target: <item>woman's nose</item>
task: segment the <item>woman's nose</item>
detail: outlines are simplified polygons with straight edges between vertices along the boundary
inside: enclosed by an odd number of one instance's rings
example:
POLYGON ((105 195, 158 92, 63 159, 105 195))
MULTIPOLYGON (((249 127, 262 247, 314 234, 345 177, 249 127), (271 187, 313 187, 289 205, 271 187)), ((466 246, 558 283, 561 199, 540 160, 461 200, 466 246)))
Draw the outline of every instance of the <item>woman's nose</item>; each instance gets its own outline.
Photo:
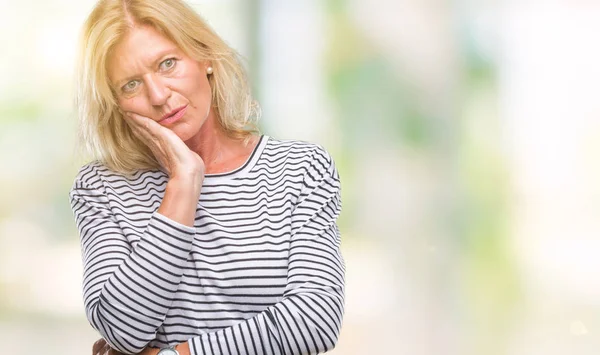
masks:
POLYGON ((149 99, 152 105, 157 106, 164 105, 171 94, 171 91, 164 83, 162 78, 156 75, 151 74, 146 77, 146 85, 148 93, 149 99))

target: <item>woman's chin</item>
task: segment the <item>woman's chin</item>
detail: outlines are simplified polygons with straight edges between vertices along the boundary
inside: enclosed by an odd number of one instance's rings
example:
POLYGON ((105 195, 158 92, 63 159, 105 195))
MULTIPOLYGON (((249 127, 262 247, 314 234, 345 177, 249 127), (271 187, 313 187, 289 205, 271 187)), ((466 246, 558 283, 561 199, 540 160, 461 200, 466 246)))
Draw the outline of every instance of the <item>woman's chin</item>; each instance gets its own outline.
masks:
POLYGON ((191 128, 188 124, 182 123, 183 124, 174 125, 174 126, 170 128, 182 141, 186 142, 192 138, 195 134, 191 128))

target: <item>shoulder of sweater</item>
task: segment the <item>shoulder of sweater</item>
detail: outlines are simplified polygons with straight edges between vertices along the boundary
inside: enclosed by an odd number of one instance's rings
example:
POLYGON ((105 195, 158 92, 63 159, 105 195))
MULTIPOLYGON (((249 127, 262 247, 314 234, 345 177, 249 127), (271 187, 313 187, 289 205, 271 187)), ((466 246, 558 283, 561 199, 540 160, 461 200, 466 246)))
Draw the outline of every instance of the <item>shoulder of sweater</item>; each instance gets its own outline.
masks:
POLYGON ((319 160, 327 163, 328 165, 332 163, 332 158, 328 151, 324 147, 319 144, 301 140, 281 140, 270 137, 266 150, 270 154, 301 154, 308 160, 319 160))
POLYGON ((304 176, 304 183, 311 186, 320 181, 329 180, 339 182, 339 177, 335 163, 332 157, 324 147, 318 144, 299 140, 279 140, 270 138, 268 145, 263 153, 271 157, 276 156, 287 156, 291 157, 292 164, 302 169, 304 176))

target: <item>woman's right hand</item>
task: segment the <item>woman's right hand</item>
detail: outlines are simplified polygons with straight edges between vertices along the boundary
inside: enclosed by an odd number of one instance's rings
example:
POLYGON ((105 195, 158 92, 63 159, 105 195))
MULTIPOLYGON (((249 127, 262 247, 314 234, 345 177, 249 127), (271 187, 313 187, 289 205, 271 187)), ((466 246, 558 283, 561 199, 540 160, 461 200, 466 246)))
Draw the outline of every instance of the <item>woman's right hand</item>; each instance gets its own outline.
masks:
POLYGON ((203 161, 199 155, 188 148, 186 144, 172 131, 151 119, 131 112, 127 112, 128 122, 133 131, 149 148, 171 179, 182 179, 186 180, 192 178, 201 184, 204 178, 205 166, 203 161))
POLYGON ((111 348, 104 338, 100 338, 100 339, 96 341, 93 345, 93 351, 92 355, 126 355, 124 354, 111 348))
POLYGON ((199 155, 188 148, 186 144, 172 131, 149 118, 128 112, 128 123, 134 132, 149 148, 169 176, 162 202, 157 212, 179 223, 189 226, 194 225, 197 204, 200 195, 205 173, 205 164, 199 155))

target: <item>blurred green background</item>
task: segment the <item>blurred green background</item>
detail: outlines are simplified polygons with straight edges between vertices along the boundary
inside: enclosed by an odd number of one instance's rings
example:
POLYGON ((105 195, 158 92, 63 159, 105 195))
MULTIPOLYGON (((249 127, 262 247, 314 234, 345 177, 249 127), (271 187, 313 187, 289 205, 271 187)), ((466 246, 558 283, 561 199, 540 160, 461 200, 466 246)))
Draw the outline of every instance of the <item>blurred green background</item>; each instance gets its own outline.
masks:
MULTIPOLYGON (((347 272, 346 314, 339 344, 332 354, 489 355, 534 355, 597 354, 600 347, 600 111, 600 44, 600 1, 593 1, 343 0, 198 0, 190 2, 245 59, 257 98, 263 107, 262 131, 272 137, 308 140, 324 145, 335 158, 342 178, 344 207, 340 221, 347 272)), ((81 262, 78 237, 67 196, 77 169, 86 161, 76 146, 73 78, 77 36, 94 1, 27 0, 0 3, 0 264, 0 342, 3 352, 13 354, 88 354, 97 336, 85 319, 81 296, 81 262)))

